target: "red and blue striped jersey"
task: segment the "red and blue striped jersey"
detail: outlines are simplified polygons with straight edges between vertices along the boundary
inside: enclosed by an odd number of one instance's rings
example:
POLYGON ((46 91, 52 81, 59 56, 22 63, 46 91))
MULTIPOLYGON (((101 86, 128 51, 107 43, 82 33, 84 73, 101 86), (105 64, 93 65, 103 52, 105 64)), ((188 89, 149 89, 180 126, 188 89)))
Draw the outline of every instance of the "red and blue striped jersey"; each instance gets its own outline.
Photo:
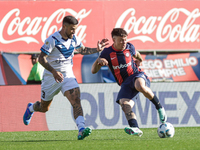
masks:
POLYGON ((126 79, 127 78, 135 73, 138 73, 142 71, 136 66, 136 65, 132 57, 136 55, 136 51, 134 46, 130 43, 127 43, 126 48, 125 50, 117 50, 112 46, 109 47, 104 49, 101 53, 100 56, 101 58, 105 58, 108 62, 108 65, 118 84, 121 85, 126 79))

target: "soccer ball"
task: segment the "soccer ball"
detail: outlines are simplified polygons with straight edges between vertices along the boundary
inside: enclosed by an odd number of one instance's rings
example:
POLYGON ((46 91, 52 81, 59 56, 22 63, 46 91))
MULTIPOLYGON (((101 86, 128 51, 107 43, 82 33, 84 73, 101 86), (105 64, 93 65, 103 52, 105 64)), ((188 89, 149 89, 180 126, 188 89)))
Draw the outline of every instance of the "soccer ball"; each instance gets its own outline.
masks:
POLYGON ((157 130, 158 136, 161 138, 172 138, 174 136, 175 132, 175 130, 172 124, 168 122, 165 123, 163 124, 164 123, 160 124, 160 125, 157 130))

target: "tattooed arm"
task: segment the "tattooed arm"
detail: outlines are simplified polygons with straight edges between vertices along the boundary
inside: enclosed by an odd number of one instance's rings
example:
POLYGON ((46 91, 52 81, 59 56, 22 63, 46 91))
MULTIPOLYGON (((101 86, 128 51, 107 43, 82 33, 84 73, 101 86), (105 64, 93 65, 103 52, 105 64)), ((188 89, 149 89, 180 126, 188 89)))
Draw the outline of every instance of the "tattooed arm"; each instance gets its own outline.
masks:
POLYGON ((81 46, 83 47, 81 47, 77 49, 76 49, 80 54, 85 55, 96 53, 98 52, 97 48, 92 48, 81 46))
POLYGON ((45 69, 49 71, 53 74, 54 78, 56 81, 57 82, 62 82, 63 80, 63 74, 62 73, 57 71, 50 65, 46 59, 46 58, 48 55, 43 52, 42 51, 39 57, 39 62, 45 69))
POLYGON ((109 39, 102 39, 101 43, 99 40, 97 43, 97 48, 93 48, 85 47, 83 46, 77 49, 76 49, 80 54, 85 55, 96 53, 103 50, 105 46, 109 44, 108 42, 107 44, 108 40, 109 39))

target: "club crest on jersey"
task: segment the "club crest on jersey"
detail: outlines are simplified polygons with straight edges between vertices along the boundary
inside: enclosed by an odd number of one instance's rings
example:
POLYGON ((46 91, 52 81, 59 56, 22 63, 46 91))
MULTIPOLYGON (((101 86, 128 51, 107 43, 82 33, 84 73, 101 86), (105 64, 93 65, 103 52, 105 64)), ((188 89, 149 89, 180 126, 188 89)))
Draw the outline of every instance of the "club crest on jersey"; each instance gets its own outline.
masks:
POLYGON ((126 53, 125 56, 128 57, 129 57, 129 53, 126 53))

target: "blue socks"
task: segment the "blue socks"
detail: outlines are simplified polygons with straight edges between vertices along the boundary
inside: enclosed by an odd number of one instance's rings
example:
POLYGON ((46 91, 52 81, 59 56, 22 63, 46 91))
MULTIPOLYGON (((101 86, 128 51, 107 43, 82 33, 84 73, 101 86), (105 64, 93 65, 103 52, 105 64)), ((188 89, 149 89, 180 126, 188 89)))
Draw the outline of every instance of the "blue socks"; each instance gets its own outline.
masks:
POLYGON ((158 99, 156 95, 155 95, 151 101, 155 106, 157 110, 160 108, 162 108, 162 105, 161 105, 159 100, 158 99))
POLYGON ((128 123, 130 127, 138 127, 139 129, 138 124, 136 119, 130 119, 129 121, 128 119, 128 123))

